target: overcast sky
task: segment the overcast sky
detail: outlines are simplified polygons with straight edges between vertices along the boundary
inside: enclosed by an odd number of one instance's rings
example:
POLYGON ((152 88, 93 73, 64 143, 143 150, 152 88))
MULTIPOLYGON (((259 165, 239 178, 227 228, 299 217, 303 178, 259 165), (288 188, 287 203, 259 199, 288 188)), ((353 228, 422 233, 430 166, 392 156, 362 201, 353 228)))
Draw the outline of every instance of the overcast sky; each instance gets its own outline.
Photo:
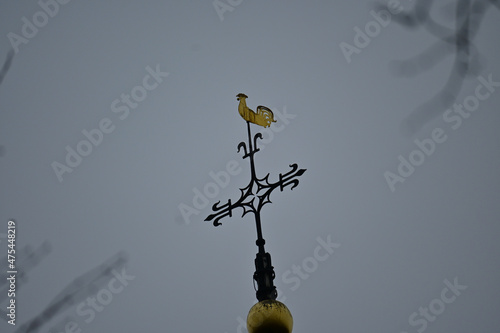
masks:
MULTIPOLYGON (((263 234, 275 268, 279 298, 288 306, 294 318, 294 332, 497 332, 500 325, 499 249, 500 83, 499 7, 488 7, 473 43, 475 65, 455 97, 456 107, 433 108, 434 115, 411 135, 401 130, 406 118, 445 86, 453 67, 454 52, 436 60, 435 66, 409 78, 395 75, 390 62, 412 58, 440 40, 424 29, 405 29, 393 17, 412 10, 412 1, 391 1, 392 14, 372 12, 374 1, 255 1, 239 0, 201 1, 38 1, 5 1, 0 4, 0 66, 15 51, 11 64, 5 63, 0 90, 0 252, 2 281, 7 271, 8 221, 15 220, 18 274, 15 297, 8 297, 7 283, 0 284, 0 306, 4 313, 10 299, 16 300, 16 326, 2 313, 0 332, 22 332, 21 325, 39 317, 37 332, 247 332, 242 324, 256 299, 253 284, 256 230, 252 215, 236 211, 217 228, 205 220, 216 201, 237 200, 250 175, 249 161, 236 152, 238 143, 247 139, 245 122, 238 114, 236 94, 246 93, 249 108, 265 105, 274 111, 277 122, 269 129, 252 125, 252 133, 263 132, 262 150, 255 155, 257 175, 275 181, 295 163, 306 170, 297 188, 274 192, 262 212, 263 234), (51 307, 66 294, 71 295, 59 308, 51 307)), ((432 19, 453 29, 455 1, 442 1, 431 6, 432 19)))

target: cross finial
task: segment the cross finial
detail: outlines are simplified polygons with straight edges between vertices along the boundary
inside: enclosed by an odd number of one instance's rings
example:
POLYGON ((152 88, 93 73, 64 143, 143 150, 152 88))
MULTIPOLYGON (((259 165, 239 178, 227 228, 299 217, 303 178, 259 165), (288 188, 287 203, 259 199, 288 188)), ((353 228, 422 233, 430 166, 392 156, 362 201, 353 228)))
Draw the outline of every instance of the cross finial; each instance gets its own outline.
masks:
POLYGON ((249 184, 245 188, 240 188, 241 194, 240 198, 233 202, 230 198, 225 204, 221 205, 219 201, 212 206, 213 213, 208 216, 205 221, 213 221, 214 226, 221 226, 220 220, 227 216, 232 217, 233 210, 237 208, 242 208, 243 212, 242 217, 250 212, 254 214, 257 231, 257 237, 256 244, 259 250, 255 260, 255 264, 256 270, 254 274, 254 278, 258 286, 256 293, 258 301, 273 299, 271 300, 275 300, 277 296, 276 288, 273 283, 275 276, 270 254, 266 252, 264 247, 265 241, 262 236, 260 212, 263 206, 268 203, 271 203, 270 196, 273 191, 278 188, 282 191, 286 187, 291 186, 291 189, 295 188, 299 183, 298 177, 304 173, 307 169, 299 169, 297 164, 290 164, 291 170, 284 174, 279 174, 279 180, 275 182, 269 182, 269 172, 264 178, 258 178, 255 169, 254 156, 260 149, 257 147, 258 139, 262 139, 262 134, 258 133, 252 138, 250 127, 251 123, 266 127, 275 121, 272 111, 266 107, 261 106, 257 107, 257 114, 248 108, 245 101, 247 97, 245 94, 239 93, 236 98, 240 101, 238 108, 240 115, 247 121, 248 143, 242 142, 238 143, 238 152, 244 151, 243 159, 250 158, 251 176, 249 184))

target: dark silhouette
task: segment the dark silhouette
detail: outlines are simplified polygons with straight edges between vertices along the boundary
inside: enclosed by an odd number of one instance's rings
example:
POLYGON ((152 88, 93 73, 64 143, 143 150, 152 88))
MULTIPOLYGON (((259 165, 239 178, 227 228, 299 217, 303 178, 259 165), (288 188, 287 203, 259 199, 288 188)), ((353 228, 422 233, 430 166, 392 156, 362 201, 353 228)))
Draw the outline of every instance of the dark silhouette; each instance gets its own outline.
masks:
POLYGON ((291 185, 291 189, 295 188, 299 183, 298 177, 304 173, 307 169, 298 169, 298 164, 289 164, 292 170, 284 174, 279 174, 279 181, 273 183, 269 182, 269 172, 264 178, 258 178, 255 170, 254 155, 261 150, 257 147, 257 140, 263 138, 261 133, 256 133, 252 140, 250 122, 267 128, 274 120, 272 111, 266 107, 262 106, 257 107, 258 112, 256 114, 246 106, 245 100, 248 98, 245 94, 241 93, 236 96, 240 102, 238 109, 241 116, 245 119, 247 124, 248 144, 243 141, 238 144, 238 153, 243 149, 244 153, 243 159, 249 158, 251 173, 251 178, 249 183, 245 188, 240 188, 241 194, 240 198, 233 202, 229 198, 226 204, 220 205, 220 200, 212 206, 213 213, 208 216, 205 221, 213 221, 213 225, 217 227, 222 224, 218 221, 227 216, 231 217, 234 209, 239 208, 243 209, 242 217, 248 213, 253 213, 255 218, 257 233, 256 245, 258 246, 258 252, 256 256, 255 263, 256 270, 253 277, 255 283, 257 281, 256 296, 258 301, 271 300, 276 300, 277 296, 277 291, 273 281, 275 278, 274 268, 271 263, 271 257, 269 253, 265 251, 265 241, 262 235, 260 211, 265 204, 271 203, 270 196, 273 191, 278 188, 282 191, 286 187, 291 185))

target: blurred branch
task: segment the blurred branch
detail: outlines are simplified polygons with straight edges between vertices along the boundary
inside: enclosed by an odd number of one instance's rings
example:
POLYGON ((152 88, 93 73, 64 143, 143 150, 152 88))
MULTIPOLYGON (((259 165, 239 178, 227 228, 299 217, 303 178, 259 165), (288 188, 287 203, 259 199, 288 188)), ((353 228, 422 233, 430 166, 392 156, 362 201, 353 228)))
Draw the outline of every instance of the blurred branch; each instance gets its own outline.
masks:
MULTIPOLYGON (((18 263, 16 266, 17 272, 16 289, 20 290, 24 284, 28 281, 28 272, 38 265, 44 257, 45 258, 51 251, 51 247, 50 242, 46 241, 34 251, 29 244, 16 252, 18 263)), ((5 271, 0 274, 0 288, 6 287, 0 292, 0 302, 8 298, 8 281, 7 279, 8 275, 5 271)), ((7 262, 7 256, 4 256, 1 260, 1 262, 7 262)), ((10 319, 6 316, 2 316, 6 322, 10 319)))
MULTIPOLYGON (((0 85, 1 85, 7 73, 11 66, 13 58, 15 53, 13 49, 11 49, 8 53, 5 61, 1 69, 0 70, 0 85)), ((0 157, 4 155, 5 154, 5 150, 4 146, 0 145, 0 157)))
POLYGON ((1 69, 0 70, 0 85, 1 85, 7 73, 11 66, 13 58, 15 53, 13 49, 11 49, 8 53, 5 61, 1 69))
POLYGON ((59 313, 66 310, 70 306, 85 299, 97 289, 97 286, 102 284, 103 280, 112 275, 112 270, 123 266, 128 262, 128 257, 124 252, 120 252, 114 256, 95 268, 73 280, 70 284, 59 293, 40 314, 22 325, 15 333, 22 333, 35 332, 43 326, 59 313))
MULTIPOLYGON (((431 16, 432 6, 436 3, 431 0, 419 0, 415 5, 412 11, 395 15, 392 19, 402 26, 411 29, 422 27, 430 34, 438 39, 436 42, 416 56, 406 60, 395 61, 391 64, 394 71, 401 76, 415 76, 434 67, 446 57, 454 54, 454 61, 447 80, 444 86, 438 93, 411 112, 403 121, 402 126, 406 133, 412 135, 419 131, 423 126, 453 104, 461 90, 466 76, 477 75, 480 69, 480 53, 472 42, 476 37, 485 14, 492 5, 500 10, 500 0, 456 0, 454 20, 455 26, 453 30, 435 21, 431 16)), ((386 6, 379 5, 376 7, 388 10, 386 6)))

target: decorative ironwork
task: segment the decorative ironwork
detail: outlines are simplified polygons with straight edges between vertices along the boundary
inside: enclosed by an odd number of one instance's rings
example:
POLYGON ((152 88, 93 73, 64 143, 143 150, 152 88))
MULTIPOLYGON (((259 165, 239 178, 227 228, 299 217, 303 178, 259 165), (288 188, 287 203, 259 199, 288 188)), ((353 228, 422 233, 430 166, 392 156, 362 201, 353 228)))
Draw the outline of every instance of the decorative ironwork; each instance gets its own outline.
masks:
POLYGON ((277 292, 273 282, 275 275, 274 269, 271 263, 271 258, 270 254, 266 252, 264 247, 265 241, 262 236, 260 211, 265 204, 271 203, 270 196, 273 191, 278 188, 282 191, 286 187, 295 188, 299 183, 298 177, 304 173, 307 169, 299 169, 297 164, 290 164, 291 171, 283 174, 279 174, 279 180, 276 182, 269 182, 269 172, 264 178, 258 178, 256 174, 254 159, 254 155, 260 150, 257 146, 258 139, 263 138, 261 133, 256 133, 252 141, 250 122, 265 127, 275 122, 273 113, 269 108, 262 106, 257 107, 257 114, 248 108, 245 101, 247 96, 241 93, 236 96, 240 103, 238 108, 240 115, 247 121, 248 143, 241 141, 238 145, 238 152, 243 151, 243 159, 249 158, 251 170, 251 178, 249 183, 245 188, 240 188, 241 194, 240 198, 235 202, 230 199, 224 204, 221 205, 219 201, 212 206, 213 213, 208 216, 204 221, 213 221, 214 227, 223 224, 218 221, 227 216, 232 217, 233 210, 237 208, 242 208, 243 212, 242 217, 251 212, 255 217, 257 232, 257 237, 256 244, 258 247, 258 251, 255 261, 256 270, 253 277, 257 284, 256 296, 259 301, 277 298, 277 292))

